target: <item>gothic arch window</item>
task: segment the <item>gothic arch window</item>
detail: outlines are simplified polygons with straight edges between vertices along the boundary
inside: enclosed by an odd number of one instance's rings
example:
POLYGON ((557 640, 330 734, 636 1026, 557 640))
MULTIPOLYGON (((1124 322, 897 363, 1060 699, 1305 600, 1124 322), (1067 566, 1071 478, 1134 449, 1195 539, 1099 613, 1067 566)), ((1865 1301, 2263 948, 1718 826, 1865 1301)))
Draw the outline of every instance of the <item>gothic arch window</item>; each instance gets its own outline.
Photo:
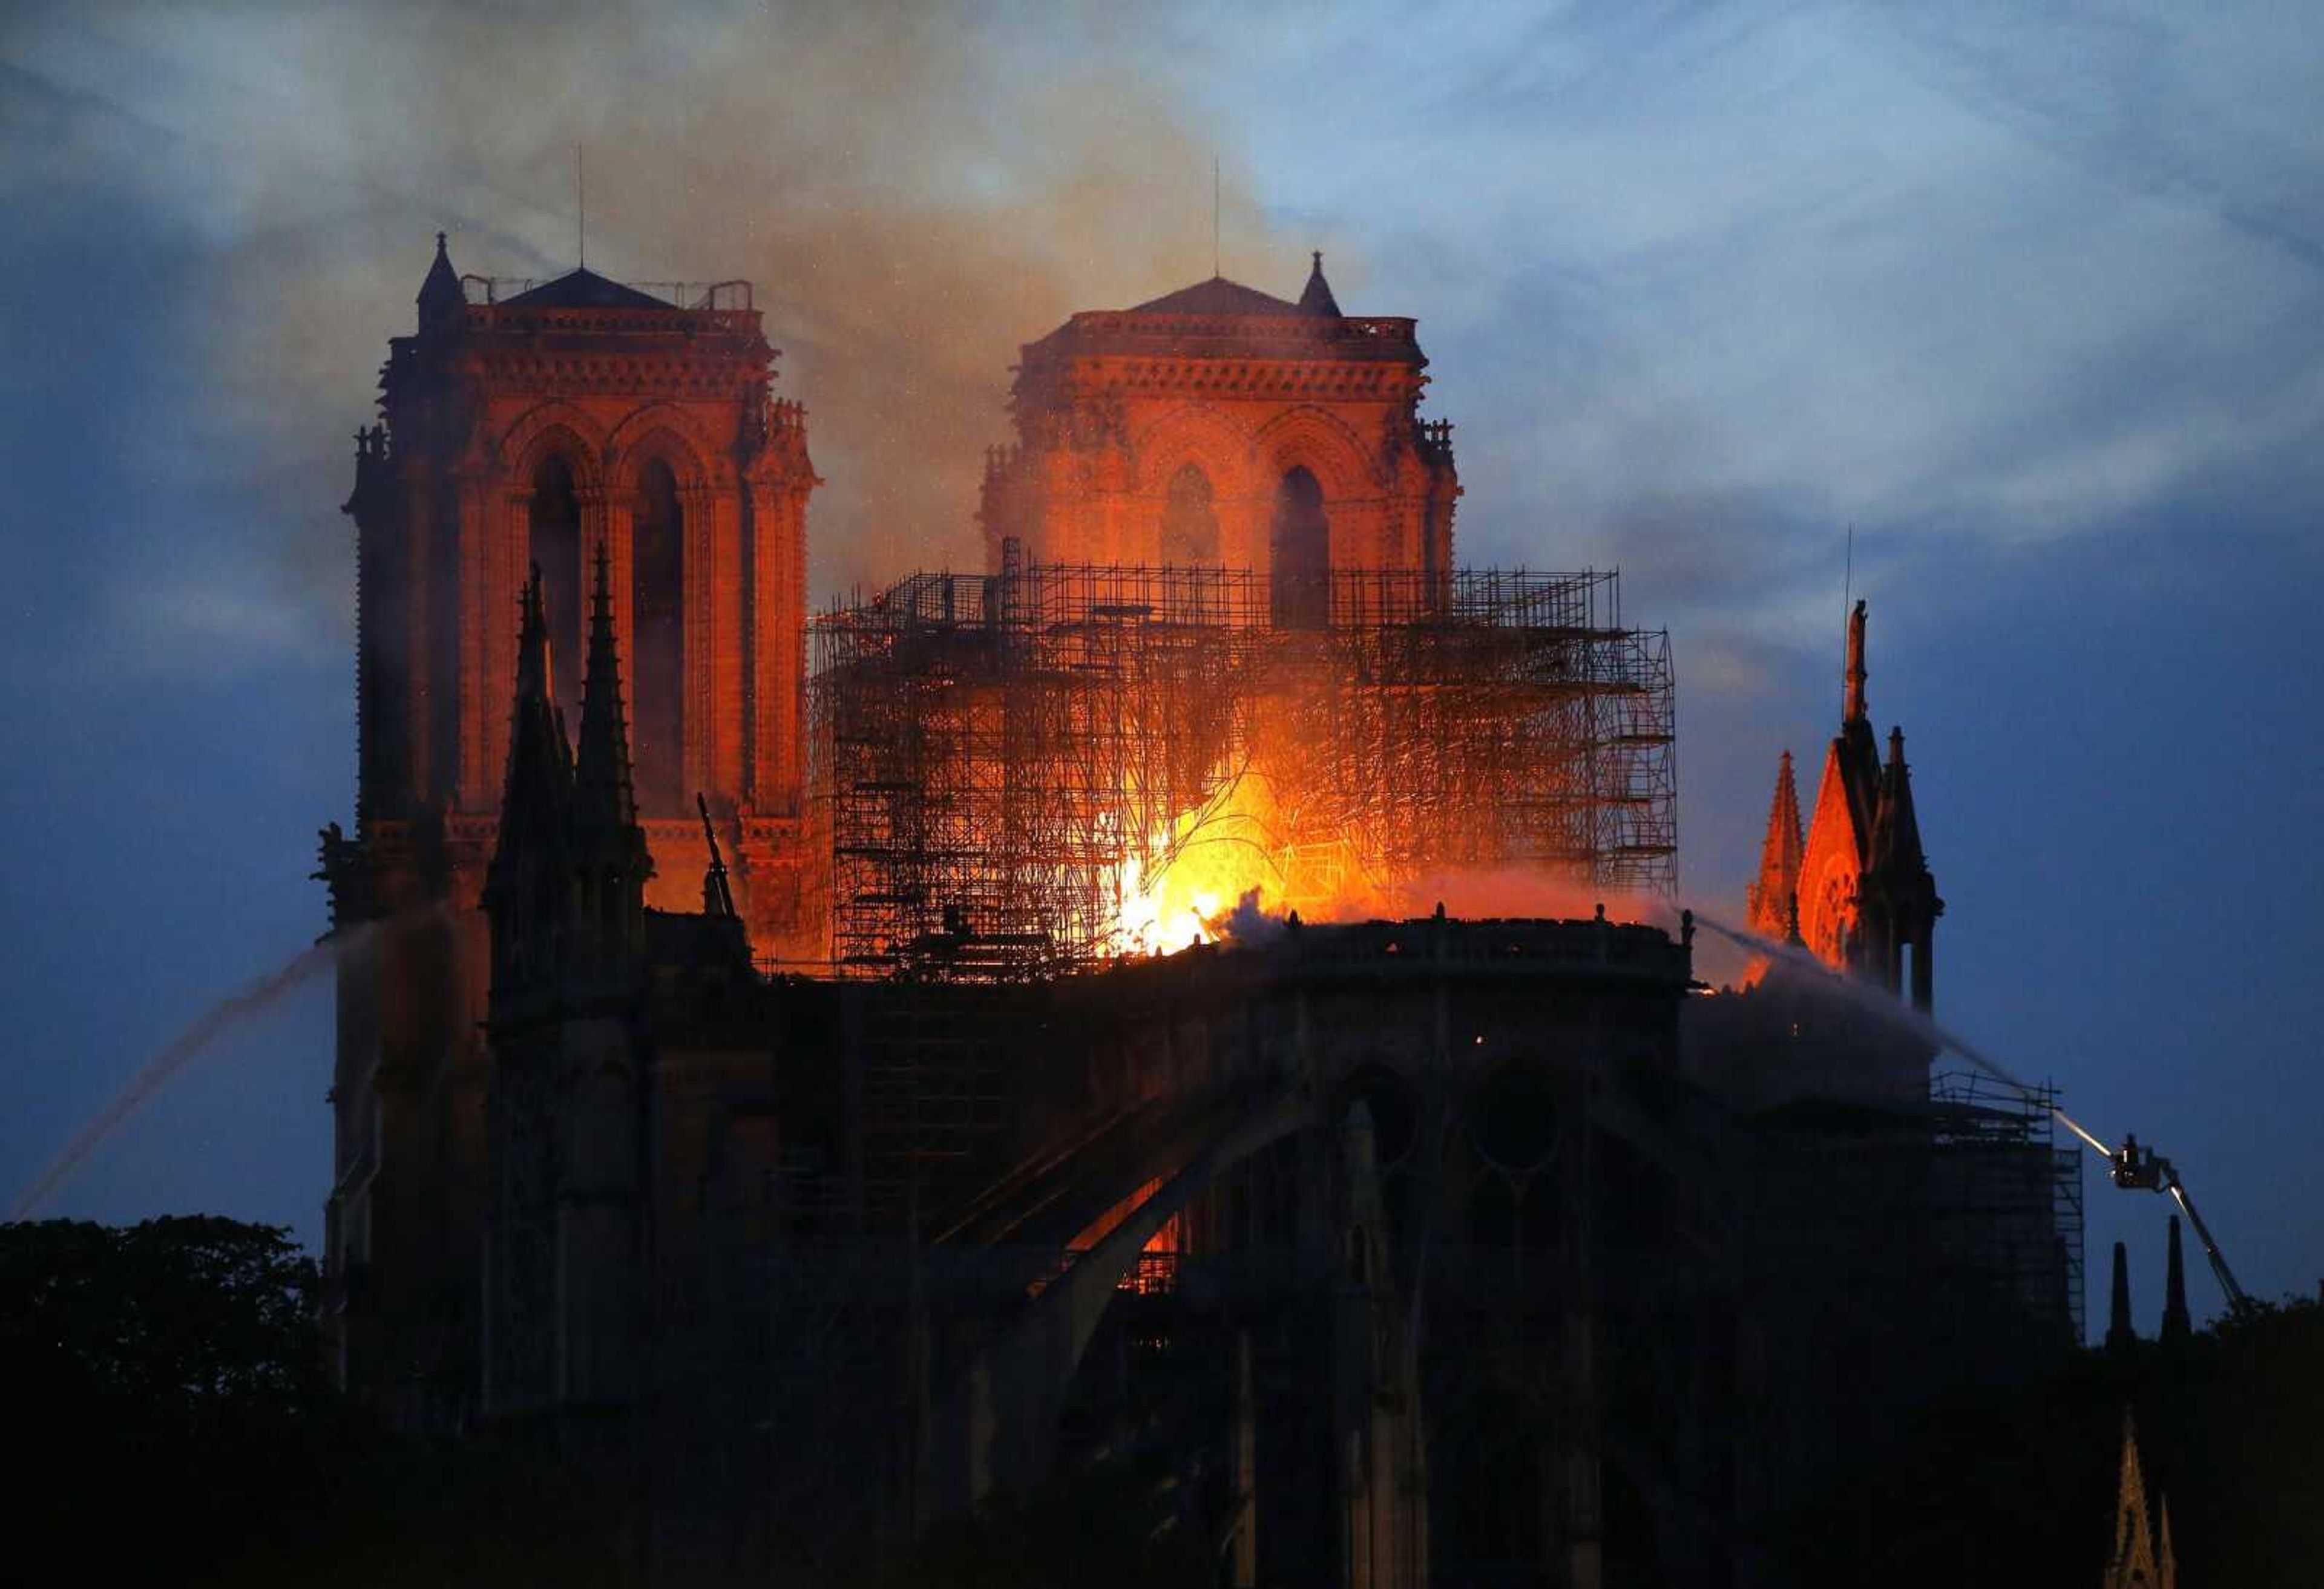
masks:
POLYGON ((584 594, 580 509, 572 469, 564 457, 552 452, 535 469, 530 509, 528 556, 540 570, 556 699, 569 725, 577 728, 583 671, 581 638, 584 594))
POLYGON ((1166 566, 1189 566, 1214 565, 1219 561, 1220 531, 1213 506, 1213 490, 1208 475, 1197 464, 1188 463, 1180 467, 1169 481, 1160 534, 1160 562, 1166 566))
POLYGON ((641 814, 653 817, 682 817, 687 808, 684 760, 685 693, 683 596, 685 518, 674 473, 665 461, 650 458, 641 471, 634 518, 632 565, 631 727, 635 791, 641 814))
POLYGON ((1273 622, 1279 628, 1322 628, 1329 622, 1331 596, 1329 522, 1321 485, 1307 467, 1296 465, 1283 475, 1277 491, 1269 539, 1273 622))

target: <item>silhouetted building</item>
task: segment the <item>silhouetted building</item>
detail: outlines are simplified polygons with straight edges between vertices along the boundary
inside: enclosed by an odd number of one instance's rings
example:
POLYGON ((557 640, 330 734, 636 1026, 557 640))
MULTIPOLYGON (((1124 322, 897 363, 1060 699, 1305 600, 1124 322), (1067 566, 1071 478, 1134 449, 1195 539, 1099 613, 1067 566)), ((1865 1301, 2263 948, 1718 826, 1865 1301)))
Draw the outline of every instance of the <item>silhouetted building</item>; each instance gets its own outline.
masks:
MULTIPOLYGON (((734 310, 678 309, 584 277, 469 304, 442 256, 391 367, 392 445, 366 432, 358 519, 365 560, 405 570, 383 597, 365 578, 364 797, 355 840, 326 841, 339 924, 383 923, 350 957, 341 987, 340 1127, 328 1260, 349 1385, 412 1424, 530 1430, 595 1474, 657 1575, 685 1582, 834 1581, 887 1560, 931 1523, 1065 1467, 1112 1460, 1145 1479, 1153 1527, 1181 1529, 1220 1563, 1222 1582, 1752 1585, 1776 1581, 1766 1530, 1950 1384, 2024 1373, 2078 1333, 2039 1104, 1932 1090, 1924 1037, 1831 994, 1832 978, 1780 962, 1748 994, 1711 994, 1693 977, 1692 933, 1609 919, 1317 921, 1257 913, 1179 953, 1028 953, 1068 936, 1036 912, 1001 930, 946 889, 943 873, 887 873, 910 940, 787 975, 755 962, 802 916, 838 905, 785 881, 876 840, 907 859, 971 842, 899 783, 952 774, 943 758, 870 774, 829 756, 805 786, 753 724, 761 666, 793 666, 798 644, 720 545, 759 547, 757 510, 681 508, 688 677, 710 669, 707 717, 675 719, 707 814, 680 824, 650 794, 647 744, 670 728, 639 604, 639 533, 610 507, 570 521, 538 506, 555 482, 542 436, 597 437, 561 466, 602 480, 632 465, 589 410, 449 431, 471 450, 401 441, 507 359, 586 384, 618 342, 697 338, 701 354, 663 351, 736 404, 726 485, 770 470, 802 502, 811 477, 794 416, 764 418, 764 344, 734 310), (481 435, 535 482, 474 546, 412 491, 438 488, 416 459, 473 458, 481 435), (495 703, 497 778, 480 807, 451 712, 412 657, 458 657, 448 698, 495 703), (807 852, 755 800, 864 806, 807 852), (512 576, 502 601, 419 602, 474 561, 512 576), (717 650, 723 614, 750 616, 747 648, 717 650), (424 637, 401 649, 374 638, 374 614, 424 637)), ((1450 455, 1407 428, 1419 385, 1410 324, 1341 316, 1318 265, 1299 306, 1214 281, 1123 316, 1077 317, 1034 357, 1018 410, 1037 463, 997 461, 994 514, 1078 555, 1144 558, 1127 536, 1194 537, 1196 550, 1263 567, 1284 654, 1323 677, 1415 636, 1456 660, 1476 644, 1501 722, 1582 695, 1572 660, 1594 655, 1452 601, 1450 455), (1272 482, 1304 469, 1323 488, 1325 592, 1387 558, 1422 593, 1398 627, 1306 604, 1284 571, 1272 482), (1217 538, 1167 492, 1007 497, 1013 471, 1146 482, 1145 459, 1237 482, 1212 498, 1217 538), (1105 419, 1093 368, 1185 418, 1105 419)), ((1102 730, 1090 703, 1120 699, 1057 657, 1155 655, 1120 632, 1211 631, 1142 601, 1085 602, 1052 624, 1019 621, 1028 572, 900 584, 874 603, 924 603, 875 637, 936 662, 879 724, 887 735, 927 732, 941 691, 1005 645, 1040 665, 997 670, 964 709, 982 745, 1022 748, 1036 709, 1061 745, 1102 730)), ((1842 833, 1856 856, 1831 861, 1866 976, 1898 986, 1887 951, 1924 946, 1934 911, 1900 754, 1860 758, 1862 637, 1816 827, 1778 794, 1773 888, 1788 903, 1842 833)), ((1105 592, 1225 588, 1120 565, 1065 572, 1105 592)), ((1605 668, 1596 687, 1649 696, 1667 674, 1605 668)), ((1009 868, 1100 864, 1019 846, 1009 868)))
POLYGON ((418 299, 418 333, 393 338, 381 380, 380 422, 357 435, 356 484, 345 507, 356 524, 358 767, 355 836, 328 835, 323 858, 337 926, 394 923, 341 957, 335 1168, 327 1242, 344 1284, 337 1318, 349 1376, 378 1394, 471 1377, 484 1157, 485 946, 479 905, 501 809, 521 589, 536 568, 543 642, 566 665, 553 705, 569 718, 579 709, 588 555, 608 556, 610 620, 631 662, 629 713, 640 822, 672 874, 646 886, 654 903, 686 904, 706 854, 694 800, 705 792, 735 867, 736 893, 752 937, 770 953, 795 948, 816 915, 803 890, 801 732, 806 502, 816 482, 806 453, 804 410, 771 396, 771 350, 745 282, 647 293, 582 270, 538 286, 458 276, 441 236, 418 299))

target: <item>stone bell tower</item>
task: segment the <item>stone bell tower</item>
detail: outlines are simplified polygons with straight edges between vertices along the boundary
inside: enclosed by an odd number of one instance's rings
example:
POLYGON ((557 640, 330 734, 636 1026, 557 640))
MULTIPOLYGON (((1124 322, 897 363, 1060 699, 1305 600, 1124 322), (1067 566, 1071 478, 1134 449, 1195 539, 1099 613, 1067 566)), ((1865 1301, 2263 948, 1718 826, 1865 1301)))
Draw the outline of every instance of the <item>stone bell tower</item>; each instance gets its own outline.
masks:
POLYGON ((774 359, 747 282, 641 290, 582 270, 539 285, 458 275, 440 235, 418 301, 417 334, 392 338, 381 381, 380 422, 358 433, 355 487, 345 508, 356 522, 358 771, 355 834, 326 831, 323 860, 337 930, 363 934, 342 957, 336 1078, 337 1150, 327 1239, 342 1375, 411 1421, 456 1415, 475 1381, 487 941, 479 903, 495 841, 510 741, 521 591, 538 567, 542 622, 564 721, 577 722, 592 559, 608 559, 612 623, 626 668, 638 820, 658 865, 646 904, 692 910, 709 850, 695 801, 702 794, 733 868, 736 900, 758 954, 796 952, 814 914, 802 896, 805 508, 815 485, 801 406, 772 396, 774 359))
POLYGON ((1449 421, 1422 419, 1417 408, 1428 378, 1412 318, 1346 316, 1324 277, 1320 253, 1296 303, 1218 277, 1124 310, 1083 312, 1022 351, 1010 402, 1018 441, 990 451, 979 515, 993 571, 1011 541, 1036 561, 1246 569, 1267 575, 1276 623, 1307 628, 1326 620, 1332 574, 1348 570, 1443 574, 1452 567, 1452 518, 1460 491, 1449 421))

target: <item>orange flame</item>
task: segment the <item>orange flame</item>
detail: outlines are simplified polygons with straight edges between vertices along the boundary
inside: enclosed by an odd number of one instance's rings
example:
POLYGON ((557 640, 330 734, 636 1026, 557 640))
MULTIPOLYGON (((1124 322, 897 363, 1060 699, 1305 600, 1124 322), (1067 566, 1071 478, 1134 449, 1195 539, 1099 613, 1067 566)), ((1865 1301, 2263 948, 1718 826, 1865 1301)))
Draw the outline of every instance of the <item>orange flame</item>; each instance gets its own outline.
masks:
POLYGON ((1261 770, 1250 768, 1221 778, 1213 798, 1155 829, 1145 844, 1130 849, 1118 873, 1114 939, 1125 953, 1153 954, 1229 937, 1239 910, 1278 917, 1295 910, 1309 920, 1360 919, 1388 909, 1389 895, 1354 839, 1342 832, 1310 832, 1296 796, 1287 793, 1281 780, 1261 770))
POLYGON ((1280 918, 1292 912, 1317 923, 1425 915, 1442 904, 1454 915, 1587 918, 1601 905, 1615 920, 1642 920, 1655 914, 1658 901, 1613 892, 1536 863, 1401 871, 1381 863, 1344 824, 1316 817, 1286 779, 1268 770, 1249 767, 1238 774, 1222 776, 1212 799, 1155 827, 1142 844, 1128 844, 1117 872, 1111 940, 1124 954, 1151 955, 1232 937, 1236 922, 1257 914, 1280 918))

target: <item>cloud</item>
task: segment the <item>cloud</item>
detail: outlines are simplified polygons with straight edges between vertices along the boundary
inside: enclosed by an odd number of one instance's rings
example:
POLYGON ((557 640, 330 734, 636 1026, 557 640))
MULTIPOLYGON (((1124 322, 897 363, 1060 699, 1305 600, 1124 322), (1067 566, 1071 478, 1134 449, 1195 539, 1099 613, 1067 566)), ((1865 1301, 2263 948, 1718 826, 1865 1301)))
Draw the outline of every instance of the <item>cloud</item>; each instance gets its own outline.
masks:
POLYGON ((2324 421, 2324 291, 2306 257, 2324 140, 2298 69, 2324 47, 2251 9, 2198 21, 2153 7, 2145 19, 2072 7, 1572 6, 1542 15, 1478 11, 1437 19, 1423 66, 1342 37, 1261 36, 1246 69, 1285 92, 1215 101, 1267 162, 1269 188, 1366 227, 1372 304, 1419 312, 1441 410, 1462 423, 1466 555, 1539 563, 1614 558, 1660 578, 1632 599, 1685 603, 1721 569, 1754 558, 1775 570, 1778 592, 1749 620, 1774 637, 1796 619, 1783 574, 1856 525, 1866 549, 1931 538, 2006 544, 2123 533, 2155 509, 2224 472, 2260 467, 2324 421), (1669 522, 1680 504, 1703 511, 1692 534, 1669 522))
MULTIPOLYGON (((438 226, 465 271, 552 276, 573 262, 575 149, 586 150, 592 266, 630 280, 751 278, 781 359, 778 391, 809 404, 811 448, 826 485, 813 508, 816 587, 885 579, 911 565, 979 559, 971 518, 984 445, 1006 436, 1005 392, 1017 347, 1083 307, 1134 301, 1209 272, 1212 152, 1163 74, 1078 52, 1079 26, 1001 13, 969 19, 913 6, 704 7, 676 16, 603 3, 524 14, 426 3, 298 14, 265 6, 189 15, 167 7, 46 14, 23 30, 9 122, 33 134, 0 163, 0 190, 111 204, 125 230, 185 232, 198 240, 198 282, 147 360, 199 375, 204 397, 152 444, 154 459, 192 487, 243 492, 254 510, 239 533, 308 580, 309 603, 337 620, 345 581, 321 557, 348 473, 345 434, 369 417, 371 381, 390 335, 401 333, 438 226), (289 497, 256 487, 297 476, 289 497)), ((1247 244, 1267 235, 1229 158, 1222 201, 1228 224, 1247 244)), ((153 598, 169 611, 220 614, 215 580, 153 598)))

